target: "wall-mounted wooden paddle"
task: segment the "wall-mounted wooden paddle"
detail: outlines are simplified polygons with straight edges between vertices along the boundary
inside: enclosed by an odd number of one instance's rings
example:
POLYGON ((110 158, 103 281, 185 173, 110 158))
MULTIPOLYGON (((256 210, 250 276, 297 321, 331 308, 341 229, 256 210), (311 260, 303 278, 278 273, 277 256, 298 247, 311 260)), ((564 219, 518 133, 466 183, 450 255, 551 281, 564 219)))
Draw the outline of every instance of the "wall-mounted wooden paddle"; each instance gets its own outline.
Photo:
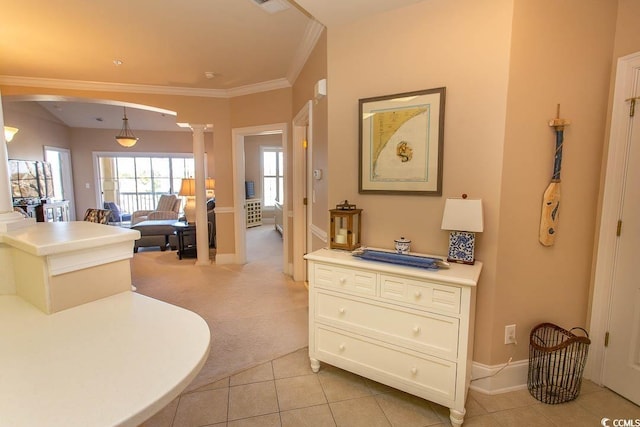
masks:
POLYGON ((539 237, 540 243, 545 246, 553 246, 558 229, 560 197, 560 177, 562 157, 562 151, 564 127, 570 124, 568 120, 560 119, 560 104, 557 105, 557 117, 549 122, 549 126, 555 128, 556 138, 556 145, 553 175, 550 183, 544 193, 543 198, 539 237))

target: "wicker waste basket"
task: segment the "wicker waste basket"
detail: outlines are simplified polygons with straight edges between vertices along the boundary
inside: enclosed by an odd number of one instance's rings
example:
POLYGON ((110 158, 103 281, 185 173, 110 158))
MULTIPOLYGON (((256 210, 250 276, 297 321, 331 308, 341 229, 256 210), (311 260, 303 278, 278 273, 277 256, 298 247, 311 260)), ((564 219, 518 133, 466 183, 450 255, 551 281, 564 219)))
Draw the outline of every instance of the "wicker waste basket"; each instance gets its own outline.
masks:
POLYGON ((573 400, 578 397, 581 386, 583 372, 587 357, 590 340, 586 331, 581 328, 573 328, 568 331, 556 325, 549 323, 542 323, 533 328, 530 334, 530 351, 528 377, 528 390, 532 396, 543 403, 552 404, 564 403, 573 400), (578 336, 572 333, 575 329, 581 331, 587 336, 578 336))

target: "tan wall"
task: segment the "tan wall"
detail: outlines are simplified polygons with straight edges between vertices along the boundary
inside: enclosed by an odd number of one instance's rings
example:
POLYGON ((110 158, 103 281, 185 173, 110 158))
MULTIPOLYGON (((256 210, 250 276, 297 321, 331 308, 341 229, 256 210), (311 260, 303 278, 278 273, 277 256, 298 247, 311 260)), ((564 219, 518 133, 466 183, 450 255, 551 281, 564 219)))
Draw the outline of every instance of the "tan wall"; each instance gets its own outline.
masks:
POLYGON ((292 112, 291 100, 292 94, 291 88, 275 90, 237 97, 230 99, 231 111, 231 124, 232 128, 238 128, 277 123, 287 123, 291 122, 292 112))
POLYGON ((369 246, 392 248, 394 239, 403 236, 412 239, 412 251, 440 254, 447 253, 448 234, 440 228, 445 197, 458 197, 463 193, 484 200, 485 232, 478 236, 477 258, 486 263, 478 289, 476 360, 485 363, 490 362, 490 348, 485 347, 492 327, 491 320, 494 308, 495 279, 503 146, 504 137, 512 11, 512 0, 467 0, 461 1, 433 0, 361 20, 354 24, 328 29, 328 98, 329 148, 327 176, 329 183, 328 202, 330 206, 346 199, 363 209, 363 242, 369 246), (358 99, 438 87, 447 86, 445 114, 443 197, 391 195, 358 195, 358 99))
POLYGON ((640 3, 636 0, 618 0, 618 9, 616 31, 615 36, 614 55, 614 59, 640 51, 640 25, 638 25, 638 18, 640 15, 640 3))
POLYGON ((491 361, 496 364, 513 355, 515 360, 527 358, 528 332, 538 323, 548 321, 565 327, 584 326, 586 321, 601 160, 603 152, 611 60, 616 19, 616 8, 608 1, 568 1, 560 3, 552 0, 515 0, 503 172, 500 217, 505 219, 500 225, 494 302, 495 306, 491 328, 485 335, 490 341, 491 361), (563 150, 560 217, 555 245, 545 248, 537 240, 540 218, 542 195, 552 175, 555 149, 555 132, 547 123, 556 116, 557 103, 561 104, 561 116, 572 123, 565 129, 563 150), (503 344, 504 325, 518 324, 518 345, 515 352, 503 344))
POLYGON ((44 160, 44 146, 52 146, 62 148, 70 148, 70 130, 54 116, 37 104, 29 102, 10 102, 3 98, 3 108, 5 125, 16 127, 20 129, 11 142, 7 144, 8 156, 11 159, 34 160, 44 160))
MULTIPOLYGON (((479 285, 474 361, 497 365, 512 355, 515 360, 526 359, 528 332, 538 321, 547 320, 569 327, 585 324, 599 183, 617 10, 608 0, 567 2, 518 0, 441 2, 424 2, 328 31, 329 109, 329 177, 329 203, 346 198, 363 208, 364 244, 391 248, 393 237, 404 236, 413 239, 412 250, 431 253, 446 252, 446 233, 439 229, 444 199, 465 193, 484 199, 485 231, 478 237, 477 256, 485 265, 479 285), (359 195, 357 191, 358 99, 440 86, 447 86, 443 197, 359 195), (562 116, 573 121, 566 134, 561 223, 556 245, 547 249, 537 242, 542 194, 551 176, 555 136, 547 124, 555 115, 556 103, 562 103, 562 116), (517 323, 519 345, 514 349, 503 344, 504 325, 517 323), (417 55, 405 40, 420 40, 422 44, 417 55)), ((637 30, 625 17, 637 12, 634 2, 622 1, 626 12, 619 33, 638 41, 637 30)), ((630 53, 638 45, 616 41, 616 52, 630 53)))
MULTIPOLYGON (((318 80, 327 78, 327 30, 324 30, 293 87, 293 109, 294 115, 302 109, 305 103, 314 98, 314 87, 318 80)), ((312 169, 321 169, 325 175, 328 170, 328 121, 327 117, 328 109, 328 99, 331 95, 331 88, 329 83, 326 97, 313 102, 312 113, 313 128, 311 148, 312 152, 312 169)), ((313 193, 307 200, 311 200, 313 225, 328 233, 329 215, 328 210, 331 204, 328 199, 328 180, 326 176, 321 179, 312 181, 313 193)), ((326 246, 326 242, 314 238, 311 245, 314 250, 326 246)))
MULTIPOLYGON (((96 198, 97 173, 95 169, 93 153, 98 152, 179 153, 192 153, 192 133, 188 131, 180 132, 136 131, 136 135, 139 139, 138 143, 130 149, 124 149, 117 144, 114 138, 118 131, 97 129, 71 128, 71 148, 74 179, 74 188, 76 212, 76 218, 82 218, 87 208, 98 208, 96 198)), ((205 136, 205 150, 209 152, 213 149, 212 134, 208 132, 205 136)))
POLYGON ((245 138, 244 150, 245 164, 245 181, 254 181, 255 198, 262 198, 262 182, 260 178, 261 173, 260 148, 263 143, 263 138, 272 136, 254 135, 256 136, 249 136, 245 138))

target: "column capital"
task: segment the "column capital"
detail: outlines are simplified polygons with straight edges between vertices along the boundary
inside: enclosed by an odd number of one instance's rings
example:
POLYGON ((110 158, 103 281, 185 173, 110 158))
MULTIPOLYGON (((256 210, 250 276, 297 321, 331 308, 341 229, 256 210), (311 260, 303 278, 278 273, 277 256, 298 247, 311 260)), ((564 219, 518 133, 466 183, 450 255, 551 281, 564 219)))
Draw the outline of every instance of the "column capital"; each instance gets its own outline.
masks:
POLYGON ((188 127, 192 129, 192 131, 207 131, 205 130, 210 129, 214 126, 211 124, 203 124, 189 123, 185 123, 183 127, 188 127))

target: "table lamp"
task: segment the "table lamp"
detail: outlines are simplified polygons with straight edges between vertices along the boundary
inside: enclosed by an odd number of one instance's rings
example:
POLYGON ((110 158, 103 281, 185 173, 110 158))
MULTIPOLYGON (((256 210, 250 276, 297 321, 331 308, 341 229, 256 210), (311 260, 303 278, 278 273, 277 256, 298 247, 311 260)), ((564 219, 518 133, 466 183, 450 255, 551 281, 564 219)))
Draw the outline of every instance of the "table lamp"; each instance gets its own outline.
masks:
POLYGON ((184 209, 185 218, 188 223, 195 223, 195 197, 196 193, 195 188, 195 178, 183 178, 181 184, 179 192, 180 196, 186 197, 186 203, 184 209))
MULTIPOLYGON (((187 198, 184 210, 185 218, 188 223, 193 224, 196 222, 196 206, 195 201, 196 191, 194 178, 182 178, 181 187, 179 192, 179 196, 183 196, 187 198)), ((205 183, 205 189, 207 193, 212 192, 215 188, 215 179, 211 178, 206 178, 205 183)))
POLYGON ((213 178, 208 177, 205 181, 205 187, 207 198, 210 198, 215 197, 215 179, 213 178))
POLYGON ((475 259, 474 255, 475 249, 475 232, 483 232, 483 222, 482 199, 467 199, 465 194, 462 198, 454 198, 446 199, 441 228, 444 230, 450 230, 448 256, 447 261, 468 264, 475 264, 475 259))

